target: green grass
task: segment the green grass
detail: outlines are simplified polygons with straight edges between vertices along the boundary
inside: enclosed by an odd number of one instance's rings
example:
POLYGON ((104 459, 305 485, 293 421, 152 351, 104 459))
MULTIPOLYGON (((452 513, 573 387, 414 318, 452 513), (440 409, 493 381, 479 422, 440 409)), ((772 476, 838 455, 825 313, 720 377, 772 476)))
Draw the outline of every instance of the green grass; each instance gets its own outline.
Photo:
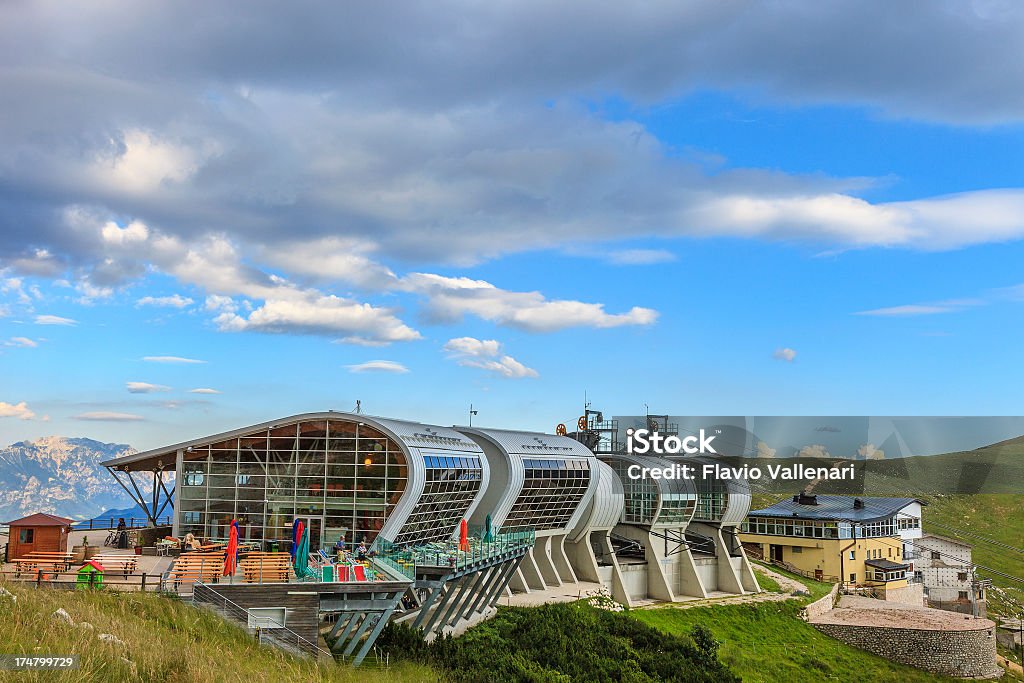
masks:
POLYGON ((777 683, 785 681, 871 681, 875 683, 927 683, 950 682, 956 679, 935 675, 891 662, 828 637, 800 619, 801 600, 780 601, 680 609, 671 606, 631 611, 631 616, 668 634, 686 633, 696 625, 707 627, 721 644, 719 658, 747 683, 777 683))
POLYGON ((437 674, 425 666, 405 662, 391 668, 387 674, 356 670, 331 663, 319 664, 258 645, 244 630, 228 623, 212 613, 186 605, 176 599, 153 594, 71 591, 33 588, 10 582, 0 584, 17 596, 17 603, 0 596, 0 652, 7 654, 40 655, 79 655, 82 668, 72 672, 0 672, 0 682, 59 681, 121 682, 131 681, 204 682, 211 681, 248 681, 255 682, 290 681, 346 682, 366 681, 369 675, 381 676, 381 680, 404 682, 440 680, 437 674), (68 626, 50 616, 59 608, 65 609, 77 623, 90 622, 96 630, 68 626), (111 633, 128 645, 125 649, 98 641, 99 633, 111 633))
MULTIPOLYGON (((804 585, 810 594, 810 597, 803 600, 806 602, 812 602, 828 594, 833 589, 833 584, 821 582, 799 575, 777 566, 767 564, 756 560, 751 561, 765 567, 772 571, 794 580, 804 585)), ((765 580, 769 581, 776 586, 777 592, 781 592, 777 582, 761 573, 757 571, 756 575, 760 586, 765 587, 765 580)))
POLYGON ((759 586, 762 590, 770 592, 779 593, 784 592, 781 586, 775 579, 760 572, 755 572, 759 586))

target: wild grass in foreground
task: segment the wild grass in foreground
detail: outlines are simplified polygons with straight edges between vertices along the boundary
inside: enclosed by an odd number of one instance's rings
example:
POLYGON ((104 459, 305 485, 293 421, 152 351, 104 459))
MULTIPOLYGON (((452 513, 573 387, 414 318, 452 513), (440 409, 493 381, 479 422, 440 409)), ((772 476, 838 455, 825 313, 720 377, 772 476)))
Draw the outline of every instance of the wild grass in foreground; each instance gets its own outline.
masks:
POLYGON ((0 672, 0 682, 79 681, 122 683, 126 681, 173 682, 245 681, 254 683, 284 681, 347 682, 366 681, 369 676, 396 682, 440 681, 439 677, 426 666, 402 662, 385 673, 315 662, 288 655, 272 648, 260 646, 242 629, 228 623, 213 613, 184 604, 177 599, 151 594, 36 589, 9 581, 0 584, 18 598, 16 602, 0 594, 0 653, 23 655, 79 655, 81 669, 65 672, 0 672), (72 627, 52 616, 60 607, 68 612, 76 624, 72 627), (105 643, 97 635, 110 633, 125 644, 105 643), (82 621, 91 624, 92 629, 81 625, 82 621))

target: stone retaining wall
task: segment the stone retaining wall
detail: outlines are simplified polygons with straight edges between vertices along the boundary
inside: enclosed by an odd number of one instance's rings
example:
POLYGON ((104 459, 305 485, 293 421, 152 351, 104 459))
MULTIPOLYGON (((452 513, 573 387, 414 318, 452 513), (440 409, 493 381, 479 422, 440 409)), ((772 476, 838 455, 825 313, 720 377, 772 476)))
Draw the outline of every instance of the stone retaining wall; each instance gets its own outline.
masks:
POLYGON ((992 628, 977 630, 950 631, 876 627, 824 623, 813 625, 820 631, 847 644, 866 650, 890 660, 940 674, 965 678, 999 678, 1003 672, 996 664, 996 639, 992 628))
POLYGON ((834 608, 837 601, 840 584, 836 583, 833 587, 829 594, 810 604, 804 608, 804 616, 805 620, 812 620, 829 612, 834 608))

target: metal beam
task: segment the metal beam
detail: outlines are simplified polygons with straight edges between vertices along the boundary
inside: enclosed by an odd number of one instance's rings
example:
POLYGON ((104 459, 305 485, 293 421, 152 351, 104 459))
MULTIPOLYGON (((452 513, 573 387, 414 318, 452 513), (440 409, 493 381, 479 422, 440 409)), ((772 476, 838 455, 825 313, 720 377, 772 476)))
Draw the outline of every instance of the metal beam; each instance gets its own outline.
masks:
POLYGON ((439 582, 430 594, 425 602, 422 603, 419 614, 417 616, 412 626, 414 628, 420 628, 427 615, 428 612, 433 603, 436 599, 445 590, 445 585, 443 582, 439 582))
POLYGON ((117 475, 117 470, 113 468, 107 467, 108 471, 115 480, 125 491, 134 502, 144 509, 145 503, 131 491, 117 475))
MULTIPOLYGON (((348 645, 342 653, 345 657, 351 656, 363 635, 370 629, 371 615, 367 614, 360 625, 352 635, 348 645)), ((377 613, 378 618, 382 617, 382 613, 377 613)))
MULTIPOLYGON (((447 606, 450 600, 454 595, 456 591, 455 586, 451 586, 446 591, 445 595, 440 604, 435 609, 433 614, 429 619, 424 628, 425 635, 431 633, 441 614, 446 611, 447 606)), ((446 584, 448 587, 450 584, 446 584)))
POLYGON ((473 599, 470 605, 470 609, 463 617, 467 617, 474 612, 478 612, 483 606, 483 600, 490 592, 503 573, 510 573, 508 569, 508 564, 516 565, 511 560, 506 564, 499 564, 493 567, 489 577, 487 579, 487 583, 483 585, 483 589, 473 599))
POLYGON ((139 503, 145 513, 150 520, 155 525, 151 512, 146 506, 144 499, 130 471, 126 472, 128 480, 131 483, 137 494, 139 503))
MULTIPOLYGON (((463 607, 471 606, 476 600, 480 591, 481 585, 485 583, 491 579, 495 568, 491 567, 481 571, 474 581, 470 594, 463 603, 463 607)), ((468 616, 468 611, 464 609, 456 612, 454 617, 448 623, 449 626, 454 626, 459 620, 468 616)))
POLYGON ((463 599, 471 587, 478 579, 478 577, 467 576, 462 581, 462 585, 458 593, 448 609, 438 623, 439 632, 443 631, 444 627, 449 624, 453 615, 463 603, 463 599))
POLYGON ((491 606, 500 598, 500 594, 503 590, 519 562, 511 562, 512 570, 508 572, 508 576, 499 581, 497 585, 492 590, 492 594, 488 596, 484 605, 485 608, 491 606))
POLYGON ((373 629, 367 637, 362 647, 356 655, 353 661, 353 666, 359 666, 373 645, 390 618, 394 610, 393 606, 381 614, 373 629))
MULTIPOLYGON (((338 642, 337 636, 339 630, 341 630, 343 624, 347 624, 355 615, 354 613, 342 613, 336 621, 336 622, 326 639, 326 640, 331 641, 338 642)), ((332 650, 334 650, 334 646, 332 644, 332 650)))

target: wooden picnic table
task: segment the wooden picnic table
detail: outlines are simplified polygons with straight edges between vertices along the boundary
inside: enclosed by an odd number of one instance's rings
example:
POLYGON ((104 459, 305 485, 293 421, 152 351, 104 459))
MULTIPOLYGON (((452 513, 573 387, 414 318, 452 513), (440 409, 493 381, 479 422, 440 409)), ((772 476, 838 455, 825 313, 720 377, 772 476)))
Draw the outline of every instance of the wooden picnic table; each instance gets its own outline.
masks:
POLYGON ((96 556, 91 559, 96 562, 106 570, 122 572, 126 577, 137 569, 137 557, 133 555, 111 555, 107 556, 96 556))
POLYGON ((68 571, 70 563, 65 560, 58 560, 39 558, 18 558, 11 561, 15 566, 15 575, 18 576, 24 571, 30 571, 41 570, 56 573, 64 572, 68 571))

